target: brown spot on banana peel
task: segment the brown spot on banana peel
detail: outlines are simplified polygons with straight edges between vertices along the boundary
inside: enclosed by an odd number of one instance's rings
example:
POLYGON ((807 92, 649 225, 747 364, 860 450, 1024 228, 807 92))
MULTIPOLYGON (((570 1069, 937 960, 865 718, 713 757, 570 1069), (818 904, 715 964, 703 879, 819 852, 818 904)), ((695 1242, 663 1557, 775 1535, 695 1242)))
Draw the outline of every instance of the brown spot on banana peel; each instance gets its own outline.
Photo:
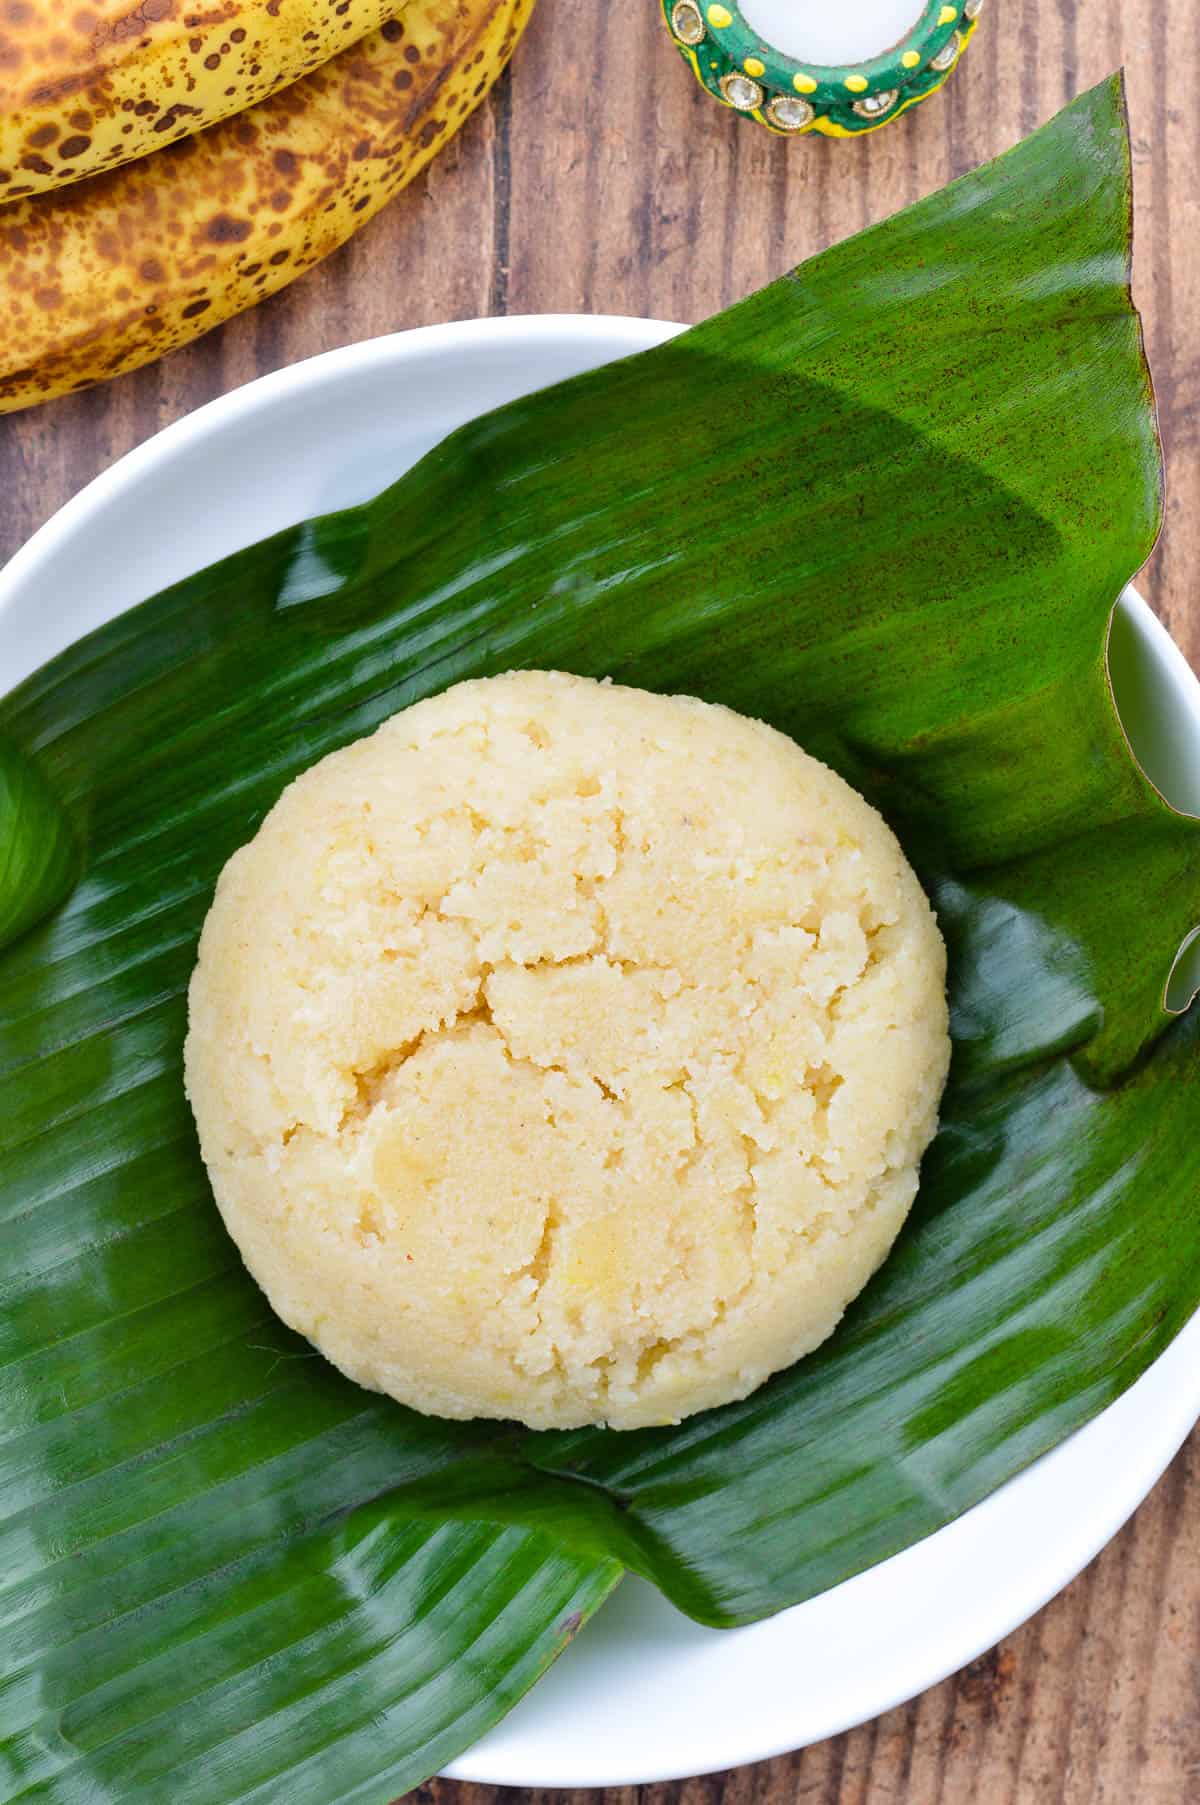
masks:
POLYGON ((534 0, 409 0, 404 42, 380 31, 246 114, 137 163, 93 177, 74 189, 5 207, 2 218, 26 236, 22 254, 0 260, 0 412, 10 412, 151 362, 280 288, 335 249, 427 164, 465 117, 455 106, 485 76, 490 87, 532 11, 534 0), (409 43, 421 46, 413 90, 399 96, 391 80, 409 43), (212 237, 206 228, 218 217, 251 224, 248 234, 212 237), (51 312, 31 304, 30 289, 58 290, 61 300, 51 312), (275 160, 280 151, 294 161, 294 174, 284 182, 275 160), (252 122, 255 142, 246 148, 238 129, 252 122), (287 189, 288 207, 277 213, 270 199, 287 189), (162 270, 160 279, 149 283, 144 272, 152 261, 162 270), (356 161, 353 151, 367 139, 371 155, 356 161), (123 305, 117 293, 132 284, 131 301, 123 305))
POLYGON ((22 193, 45 192, 138 157, 240 111, 333 56, 347 41, 373 31, 403 8, 406 0, 348 0, 345 18, 311 0, 294 0, 285 8, 264 7, 261 0, 227 0, 202 8, 187 0, 100 0, 93 8, 76 9, 66 0, 9 0, 0 13, 0 204, 22 193), (92 140, 77 160, 62 160, 12 176, 21 152, 47 126, 61 128, 68 113, 83 111, 89 122, 72 128, 92 140))

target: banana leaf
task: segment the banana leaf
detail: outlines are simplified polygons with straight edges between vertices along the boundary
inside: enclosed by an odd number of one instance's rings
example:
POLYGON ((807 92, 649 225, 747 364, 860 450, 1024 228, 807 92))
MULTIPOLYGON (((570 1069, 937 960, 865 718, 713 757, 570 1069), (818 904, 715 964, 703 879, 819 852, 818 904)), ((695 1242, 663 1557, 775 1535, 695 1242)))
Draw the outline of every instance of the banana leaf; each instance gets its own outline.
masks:
POLYGON ((1106 682, 1106 631, 1114 598, 1153 545, 1162 499, 1152 399, 1129 290, 1129 154, 1121 87, 1114 78, 1004 157, 661 348, 516 402, 461 429, 369 505, 301 524, 197 574, 79 642, 0 703, 0 1218, 0 1780, 12 1801, 386 1801, 433 1770, 496 1721, 631 1567, 705 1623, 743 1623, 811 1595, 935 1530, 1093 1416, 1143 1372, 1200 1302, 1198 1011, 1172 1017, 1163 992, 1177 949, 1200 917, 1200 824, 1171 810, 1132 761, 1106 682), (935 899, 951 951, 953 1075, 915 1209, 895 1253, 825 1348, 741 1403, 654 1432, 531 1434, 513 1425, 431 1422, 352 1386, 272 1318, 213 1208, 180 1083, 185 986, 216 874, 296 772, 408 704, 462 678, 522 666, 551 667, 705 697, 769 719, 848 777, 892 822, 935 899))

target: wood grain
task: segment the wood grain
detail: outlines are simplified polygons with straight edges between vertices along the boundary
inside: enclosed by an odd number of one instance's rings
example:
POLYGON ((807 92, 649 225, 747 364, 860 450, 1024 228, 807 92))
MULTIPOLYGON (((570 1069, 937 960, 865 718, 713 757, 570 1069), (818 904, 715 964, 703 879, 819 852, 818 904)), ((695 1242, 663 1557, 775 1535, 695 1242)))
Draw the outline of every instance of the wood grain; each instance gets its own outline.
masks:
MULTIPOLYGON (((1170 478, 1167 526, 1142 586, 1196 666, 1200 667, 1200 45, 1194 0, 991 0, 977 40, 945 92, 885 131, 855 142, 779 141, 732 118, 697 91, 663 34, 656 1, 544 0, 507 80, 427 176, 328 263, 282 295, 156 366, 103 389, 0 422, 0 559, 111 460, 190 408, 256 375, 338 344, 426 322, 490 314, 581 310, 694 320, 744 294, 816 250, 884 216, 1007 146, 1122 61, 1129 78, 1137 206, 1136 287, 1156 381, 1170 478)), ((960 1675, 871 1724, 795 1755, 710 1779, 609 1794, 611 1805, 752 1805, 1181 1805, 1200 1797, 1200 1439, 1194 1437, 1135 1518, 1085 1574, 1026 1627, 960 1675)), ((514 1795, 436 1781, 421 1794, 435 1805, 507 1805, 514 1795)))

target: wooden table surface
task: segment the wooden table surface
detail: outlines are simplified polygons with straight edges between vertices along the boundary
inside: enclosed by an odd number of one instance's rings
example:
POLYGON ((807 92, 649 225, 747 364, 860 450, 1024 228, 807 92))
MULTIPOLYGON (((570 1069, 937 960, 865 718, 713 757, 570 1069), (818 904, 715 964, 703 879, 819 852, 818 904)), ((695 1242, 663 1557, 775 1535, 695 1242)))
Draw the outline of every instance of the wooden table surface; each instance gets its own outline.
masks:
MULTIPOLYGON (((1124 62, 1129 76, 1137 203, 1136 289, 1145 320, 1167 454, 1170 502, 1162 542, 1143 578, 1143 590, 1200 668, 1200 39, 1195 0, 990 0, 979 35, 947 89, 889 129, 853 143, 778 140, 735 119, 701 95, 667 41, 655 0, 543 0, 506 80, 427 175, 329 262, 268 303, 154 367, 90 393, 0 422, 0 560, 111 460, 174 418, 256 375, 335 345, 428 322, 509 312, 590 311, 695 320, 1008 146, 1080 90, 1124 62)), ((1135 1518, 1085 1574, 1029 1624, 961 1674, 875 1722, 803 1752, 715 1778, 642 1790, 658 1804, 798 1800, 815 1805, 1183 1805, 1200 1798, 1200 1438, 1194 1437, 1135 1518)), ((486 1805, 492 1791, 437 1781, 421 1792, 441 1805, 486 1805)))

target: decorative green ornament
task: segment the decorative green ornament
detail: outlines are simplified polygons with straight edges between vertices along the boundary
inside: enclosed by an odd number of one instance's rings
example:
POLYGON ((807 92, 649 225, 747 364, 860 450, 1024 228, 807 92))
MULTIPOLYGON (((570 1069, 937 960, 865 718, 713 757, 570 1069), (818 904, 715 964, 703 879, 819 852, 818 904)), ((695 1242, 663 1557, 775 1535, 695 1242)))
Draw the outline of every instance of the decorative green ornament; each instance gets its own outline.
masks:
POLYGON ((814 131, 837 137, 856 136, 884 125, 943 86, 974 32, 985 0, 930 0, 912 28, 886 51, 866 61, 837 66, 801 61, 766 43, 733 0, 662 0, 664 16, 675 43, 702 85, 725 106, 751 117, 778 135, 802 135, 814 131))

